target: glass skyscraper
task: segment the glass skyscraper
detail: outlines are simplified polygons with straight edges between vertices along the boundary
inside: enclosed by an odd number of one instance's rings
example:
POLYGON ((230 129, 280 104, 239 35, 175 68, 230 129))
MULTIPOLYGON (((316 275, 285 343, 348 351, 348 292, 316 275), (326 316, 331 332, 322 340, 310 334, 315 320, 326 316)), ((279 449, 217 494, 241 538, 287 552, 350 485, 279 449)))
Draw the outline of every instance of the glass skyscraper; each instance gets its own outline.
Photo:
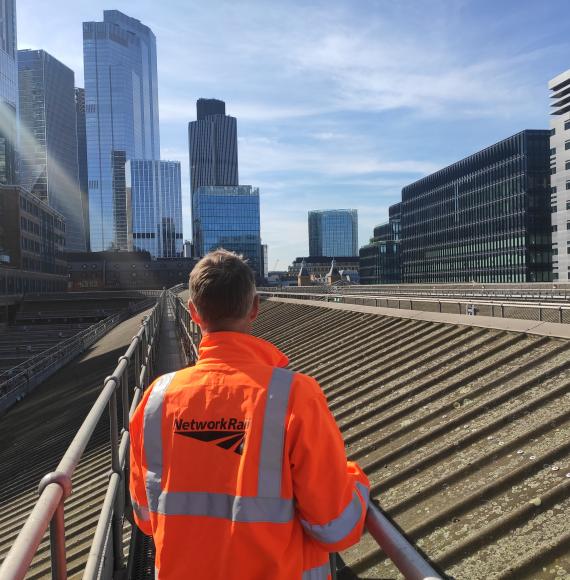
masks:
POLYGON ((411 184, 402 189, 401 226, 402 282, 407 283, 432 283, 477 282, 490 283, 547 282, 552 280, 549 135, 549 130, 525 130, 411 184))
POLYGON ((225 115, 225 102, 214 99, 198 99, 197 104, 197 120, 189 123, 189 146, 191 189, 191 196, 201 186, 238 186, 238 176, 237 125, 236 118, 225 115))
POLYGON ((115 10, 104 11, 104 22, 84 22, 83 29, 85 84, 85 98, 91 250, 129 249, 128 221, 124 162, 129 159, 160 160, 157 77, 156 39, 153 32, 139 21, 115 10))
POLYGON ((337 210, 319 210, 309 211, 308 216, 309 240, 309 256, 337 257, 342 256, 358 256, 358 224, 357 209, 339 209, 337 210))
POLYGON ((85 109, 85 92, 83 88, 75 88, 76 123, 77 129, 77 147, 78 169, 79 184, 81 195, 84 219, 86 244, 86 248, 89 252, 90 246, 89 219, 88 184, 87 161, 86 136, 85 109))
POLYGON ((182 257, 183 248, 180 163, 171 161, 130 160, 126 165, 126 192, 129 228, 129 249, 148 251, 153 257, 162 258, 182 257))
POLYGON ((250 265, 258 276, 262 275, 261 241, 260 234, 260 208, 259 189, 248 185, 239 186, 201 186, 194 192, 192 212, 193 218, 194 245, 195 255, 202 256, 212 250, 223 248, 244 255, 248 260, 250 265))
POLYGON ((20 175, 19 180, 21 185, 64 216, 66 223, 66 237, 65 246, 67 251, 86 251, 84 215, 78 176, 78 169, 74 74, 72 70, 43 50, 20 50, 18 54, 20 135, 20 175))
POLYGON ((0 184, 16 184, 16 159, 18 100, 17 36, 16 17, 16 7, 15 0, 0 0, 0 133, 0 184))

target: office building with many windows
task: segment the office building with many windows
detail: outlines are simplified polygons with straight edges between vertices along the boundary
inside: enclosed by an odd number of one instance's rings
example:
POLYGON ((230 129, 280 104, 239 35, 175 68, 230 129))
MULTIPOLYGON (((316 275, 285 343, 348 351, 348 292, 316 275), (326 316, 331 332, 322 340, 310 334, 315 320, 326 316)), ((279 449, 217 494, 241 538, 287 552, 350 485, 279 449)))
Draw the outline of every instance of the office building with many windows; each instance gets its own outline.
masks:
POLYGON ((0 184, 13 184, 17 183, 16 166, 16 150, 18 138, 17 124, 18 112, 18 83, 17 48, 16 0, 0 0, 0 139, 0 184))
POLYGON ((19 186, 0 186, 0 294, 19 294, 30 292, 64 291, 67 287, 67 271, 64 252, 66 231, 64 216, 33 194, 19 186))
POLYGON ((373 236, 368 244, 359 249, 359 275, 361 284, 396 284, 401 282, 400 237, 401 203, 397 203, 389 207, 389 221, 374 227, 373 236))
POLYGON ((104 22, 83 22, 83 38, 85 81, 85 105, 91 250, 127 249, 129 244, 124 163, 129 159, 160 160, 160 154, 156 40, 153 32, 139 21, 115 10, 104 11, 104 22))
POLYGON ((191 197, 200 186, 238 186, 237 119, 225 114, 225 102, 215 99, 198 99, 197 104, 197 120, 189 123, 189 147, 191 190, 191 197))
POLYGON ((553 264, 553 279, 566 282, 570 281, 570 69, 553 78, 549 83, 552 101, 550 148, 551 178, 551 220, 553 264))
POLYGON ((546 282, 552 280, 550 209, 549 130, 525 130, 403 188, 402 193, 401 230, 402 283, 417 283, 481 282, 485 283, 546 282))
POLYGON ((308 212, 309 256, 316 256, 336 257, 341 256, 358 256, 358 224, 357 209, 337 209, 335 210, 314 210, 308 212))
POLYGON ((78 170, 79 186, 81 194, 83 213, 83 218, 85 229, 86 249, 89 250, 90 246, 89 219, 88 184, 87 161, 86 134, 85 111, 85 92, 83 88, 75 88, 75 103, 77 136, 77 148, 78 170))
POLYGON ((201 186, 194 191, 192 212, 193 220, 194 248, 195 256, 203 256, 211 250, 222 248, 244 255, 257 276, 261 277, 263 268, 261 253, 260 222, 260 208, 259 189, 248 185, 238 186, 201 186))
POLYGON ((19 179, 20 185, 44 201, 66 217, 66 251, 85 251, 86 245, 83 203, 79 183, 74 72, 44 50, 19 50, 18 55, 19 85, 20 151, 19 179))
POLYGON ((180 162, 168 161, 131 160, 126 163, 126 190, 129 239, 129 248, 138 251, 148 251, 153 258, 168 258, 181 257, 183 252, 180 162))

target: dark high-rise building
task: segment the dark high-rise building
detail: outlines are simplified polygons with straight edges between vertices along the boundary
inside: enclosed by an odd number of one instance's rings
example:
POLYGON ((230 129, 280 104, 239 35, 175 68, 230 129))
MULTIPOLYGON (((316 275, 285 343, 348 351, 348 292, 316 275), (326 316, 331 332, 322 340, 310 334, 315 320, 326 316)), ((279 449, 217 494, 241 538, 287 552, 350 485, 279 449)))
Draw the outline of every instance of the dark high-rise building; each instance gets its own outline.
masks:
POLYGON ((81 195, 85 228, 86 247, 88 251, 90 247, 89 218, 88 185, 86 135, 85 108, 85 89, 76 87, 75 92, 76 118, 77 134, 77 148, 78 168, 79 184, 81 195))
POLYGON ((225 115, 225 102, 213 99, 198 99, 197 104, 197 120, 189 123, 189 147, 191 190, 192 197, 197 189, 202 186, 238 186, 238 173, 237 126, 236 118, 225 115))
POLYGON ((88 174, 88 186, 91 250, 127 249, 129 240, 125 188, 125 173, 118 163, 133 159, 160 160, 160 154, 156 40, 153 32, 139 21, 115 10, 104 11, 104 22, 83 22, 83 37, 85 80, 85 98, 88 174))
POLYGON ((337 210, 318 210, 308 211, 309 256, 324 256, 328 257, 351 256, 358 256, 358 222, 357 209, 339 209, 337 210))
POLYGON ((74 74, 72 70, 43 50, 19 50, 18 55, 20 135, 20 156, 19 177, 20 185, 44 201, 51 207, 66 217, 66 251, 86 251, 84 216, 78 173, 77 139, 75 101, 74 74))
POLYGON ((196 104, 197 108, 197 121, 204 120, 209 116, 218 115, 225 115, 225 102, 217 99, 211 99, 199 98, 196 104))
POLYGON ((400 243, 400 233, 401 203, 397 203, 389 207, 389 221, 375 227, 370 243, 360 248, 359 253, 359 275, 361 284, 396 284, 401 282, 400 243))
POLYGON ((16 170, 17 122, 18 112, 18 83, 17 48, 16 5, 14 0, 0 0, 0 133, 0 184, 15 184, 17 179, 16 170))
POLYGON ((465 282, 504 283, 542 281, 552 281, 549 130, 525 130, 403 188, 402 192, 401 237, 403 283, 442 283, 465 282))

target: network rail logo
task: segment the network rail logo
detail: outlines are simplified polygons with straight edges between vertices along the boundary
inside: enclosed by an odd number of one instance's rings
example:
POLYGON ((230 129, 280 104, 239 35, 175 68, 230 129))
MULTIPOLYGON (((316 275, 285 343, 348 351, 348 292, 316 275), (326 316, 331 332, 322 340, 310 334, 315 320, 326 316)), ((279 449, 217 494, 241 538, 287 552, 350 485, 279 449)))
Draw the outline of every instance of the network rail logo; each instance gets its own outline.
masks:
POLYGON ((195 439, 204 442, 213 443, 223 449, 234 451, 237 454, 242 455, 246 434, 250 425, 250 419, 224 418, 214 420, 200 420, 192 419, 188 421, 181 419, 175 419, 174 424, 174 428, 175 434, 195 439))

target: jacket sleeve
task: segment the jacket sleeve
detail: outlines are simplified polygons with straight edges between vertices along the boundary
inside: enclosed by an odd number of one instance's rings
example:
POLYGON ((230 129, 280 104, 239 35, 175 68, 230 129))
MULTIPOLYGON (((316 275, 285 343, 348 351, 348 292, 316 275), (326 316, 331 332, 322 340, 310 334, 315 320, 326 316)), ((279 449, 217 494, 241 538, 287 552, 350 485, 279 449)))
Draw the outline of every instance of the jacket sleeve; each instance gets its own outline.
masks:
POLYGON ((315 380, 304 375, 297 375, 294 384, 294 394, 288 428, 290 440, 289 453, 293 482, 293 490, 297 512, 304 530, 320 547, 329 552, 344 550, 358 541, 362 534, 368 505, 369 491, 369 480, 357 463, 347 461, 343 439, 329 408, 322 390, 315 380))
POLYGON ((133 514, 135 522, 142 532, 147 535, 152 535, 152 531, 145 484, 146 464, 144 459, 143 430, 144 409, 152 387, 149 387, 135 411, 130 421, 130 480, 129 484, 131 501, 133 509, 133 514))

